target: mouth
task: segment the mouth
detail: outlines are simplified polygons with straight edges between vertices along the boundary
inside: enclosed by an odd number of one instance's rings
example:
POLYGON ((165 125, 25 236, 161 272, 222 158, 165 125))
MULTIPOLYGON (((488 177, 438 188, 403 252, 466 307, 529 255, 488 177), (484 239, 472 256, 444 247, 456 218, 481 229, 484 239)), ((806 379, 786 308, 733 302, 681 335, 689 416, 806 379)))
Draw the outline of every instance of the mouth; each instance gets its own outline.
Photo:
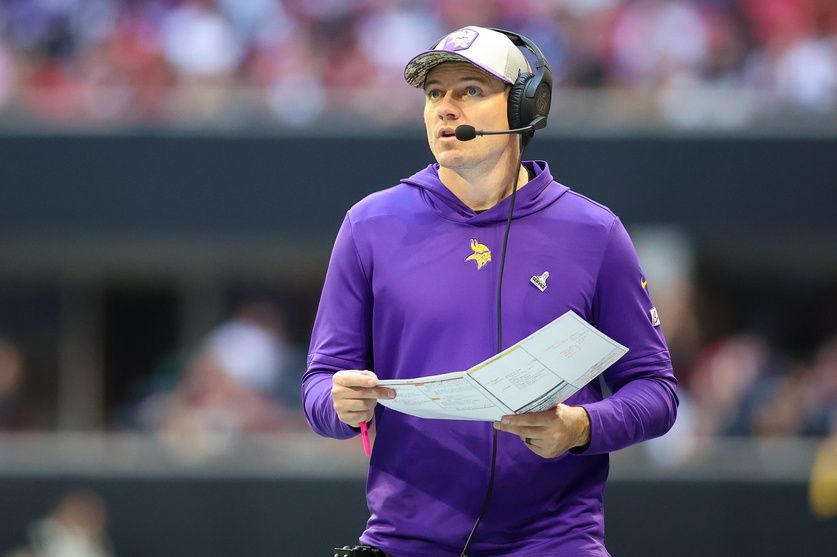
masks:
POLYGON ((437 136, 439 138, 448 138, 455 137, 455 130, 452 128, 443 128, 438 131, 437 136))

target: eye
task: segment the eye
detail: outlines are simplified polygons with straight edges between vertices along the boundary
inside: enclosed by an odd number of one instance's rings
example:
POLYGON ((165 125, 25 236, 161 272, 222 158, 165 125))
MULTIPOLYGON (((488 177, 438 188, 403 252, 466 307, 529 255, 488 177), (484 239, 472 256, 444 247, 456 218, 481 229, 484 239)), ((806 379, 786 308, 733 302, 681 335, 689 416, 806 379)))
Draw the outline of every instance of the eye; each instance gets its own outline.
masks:
POLYGON ((442 94, 440 90, 438 89, 431 89, 426 92, 427 97, 432 100, 436 100, 440 98, 441 98, 442 94))
POLYGON ((468 86, 466 90, 466 95, 469 96, 477 96, 480 94, 480 90, 478 87, 474 86, 468 86))

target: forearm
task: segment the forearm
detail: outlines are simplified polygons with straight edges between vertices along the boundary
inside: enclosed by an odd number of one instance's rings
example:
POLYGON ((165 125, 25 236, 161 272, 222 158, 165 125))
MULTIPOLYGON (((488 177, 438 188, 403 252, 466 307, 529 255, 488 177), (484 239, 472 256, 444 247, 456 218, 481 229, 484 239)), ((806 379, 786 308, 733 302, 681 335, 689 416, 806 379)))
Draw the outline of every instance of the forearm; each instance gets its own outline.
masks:
POLYGON ((334 408, 331 393, 333 373, 329 372, 307 374, 302 385, 303 406, 306 418, 313 431, 322 436, 340 439, 346 439, 357 435, 357 430, 340 421, 334 408))
POLYGON ((672 381, 665 377, 648 377, 634 380, 626 384, 614 394, 601 401, 581 405, 587 412, 590 418, 590 442, 587 448, 580 452, 584 454, 599 454, 615 451, 640 442, 663 435, 672 427, 676 416, 678 402, 672 381))
POLYGON ((312 333, 307 363, 307 369, 302 382, 303 409, 309 424, 317 434, 342 440, 354 436, 357 432, 341 421, 334 406, 332 391, 335 373, 344 370, 366 370, 370 367, 372 341, 371 337, 372 295, 370 284, 353 235, 350 219, 348 213, 335 241, 312 333))

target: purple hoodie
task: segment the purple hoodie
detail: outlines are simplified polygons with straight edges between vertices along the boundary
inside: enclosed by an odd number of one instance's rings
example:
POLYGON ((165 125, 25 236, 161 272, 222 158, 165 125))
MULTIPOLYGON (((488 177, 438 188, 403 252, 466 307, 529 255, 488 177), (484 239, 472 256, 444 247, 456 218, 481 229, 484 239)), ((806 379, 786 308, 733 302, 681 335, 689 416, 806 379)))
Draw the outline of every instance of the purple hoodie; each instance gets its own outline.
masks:
MULTIPOLYGON (((535 177, 518 191, 509 239, 503 289, 503 348, 508 347, 570 310, 631 350, 602 375, 614 394, 604 399, 598 381, 593 381, 565 403, 584 406, 591 419, 591 443, 585 450, 547 460, 530 452, 518 436, 499 431, 494 493, 471 547, 472 556, 605 556, 602 494, 608 473, 608 453, 665 433, 674 422, 677 407, 676 384, 665 340, 651 313, 653 305, 632 244, 621 222, 611 211, 554 181, 544 161, 525 162, 535 177), (547 270, 550 274, 543 292, 529 281, 547 270)), ((343 369, 372 370, 382 379, 415 377, 467 369, 497 352, 496 293, 501 246, 510 197, 478 215, 443 186, 434 164, 394 187, 368 196, 349 211, 336 238, 315 323, 302 390, 306 416, 315 433, 344 440, 358 432, 337 419, 330 394, 333 373, 343 369)), ((493 426, 490 422, 425 420, 376 406, 377 434, 368 472, 367 501, 371 515, 360 540, 396 557, 458 556, 479 511, 488 483, 493 426)))

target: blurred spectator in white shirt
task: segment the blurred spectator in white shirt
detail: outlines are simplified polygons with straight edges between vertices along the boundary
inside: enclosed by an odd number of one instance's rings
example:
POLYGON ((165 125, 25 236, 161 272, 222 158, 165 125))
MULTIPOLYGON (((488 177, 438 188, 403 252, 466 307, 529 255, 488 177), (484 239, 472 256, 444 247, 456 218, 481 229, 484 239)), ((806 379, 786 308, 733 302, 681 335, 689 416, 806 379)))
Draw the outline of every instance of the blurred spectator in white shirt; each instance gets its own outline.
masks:
POLYGON ((104 502, 97 494, 87 490, 72 490, 62 496, 47 516, 32 523, 28 530, 29 543, 27 547, 19 548, 7 553, 5 557, 113 557, 113 551, 106 531, 108 518, 107 509, 104 502))
POLYGON ((173 449, 187 457, 200 458, 216 456, 231 450, 236 443, 249 435, 304 430, 305 423, 299 408, 300 376, 305 367, 303 354, 288 342, 280 313, 270 303, 255 301, 240 306, 229 320, 212 330, 188 358, 172 390, 153 394, 140 404, 138 419, 141 426, 157 432, 173 449))

